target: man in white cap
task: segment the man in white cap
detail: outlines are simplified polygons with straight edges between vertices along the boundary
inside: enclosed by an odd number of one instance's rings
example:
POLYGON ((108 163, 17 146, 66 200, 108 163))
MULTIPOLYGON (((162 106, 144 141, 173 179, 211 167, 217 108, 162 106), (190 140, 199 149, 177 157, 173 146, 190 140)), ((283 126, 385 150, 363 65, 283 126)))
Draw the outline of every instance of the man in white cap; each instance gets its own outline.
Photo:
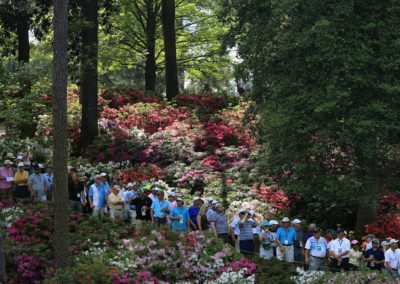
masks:
POLYGON ((167 224, 167 214, 169 214, 169 202, 165 199, 164 192, 162 191, 158 191, 158 196, 153 203, 152 203, 150 212, 151 216, 151 220, 152 224, 157 224, 155 225, 159 226, 167 224))
POLYGON ((188 230, 190 226, 191 222, 188 211, 186 207, 184 207, 184 201, 181 197, 177 197, 177 202, 178 206, 173 209, 170 215, 172 232, 173 231, 180 232, 184 232, 188 230))
POLYGON ((294 242, 294 261, 299 264, 304 262, 304 247, 303 240, 304 238, 302 228, 302 224, 301 220, 297 219, 294 219, 292 222, 296 232, 296 239, 294 242))
POLYGON ((388 272, 392 277, 396 279, 400 277, 399 271, 400 259, 400 252, 398 248, 398 240, 394 239, 390 239, 389 244, 390 248, 385 252, 385 266, 388 272))
POLYGON ((28 187, 28 182, 29 174, 28 172, 24 170, 24 164, 23 162, 19 162, 17 166, 18 166, 18 170, 15 174, 14 177, 14 181, 16 186, 15 191, 15 198, 29 198, 30 196, 29 190, 28 187))
POLYGON ((4 162, 4 166, 0 168, 0 200, 9 199, 13 198, 12 197, 13 186, 14 176, 14 172, 12 168, 12 164, 14 164, 9 160, 5 160, 4 162))
POLYGON ((282 261, 285 261, 289 263, 293 263, 294 259, 294 246, 293 246, 296 239, 296 232, 294 228, 290 226, 290 221, 288 217, 284 217, 281 222, 282 226, 277 231, 277 238, 276 242, 278 246, 277 253, 277 258, 282 261))
POLYGON ((96 182, 92 184, 89 189, 89 202, 91 207, 93 211, 92 216, 97 216, 101 218, 104 216, 106 204, 106 193, 102 187, 101 186, 102 177, 99 174, 94 177, 96 182))
POLYGON ((160 189, 156 186, 155 185, 152 189, 152 191, 148 196, 152 201, 154 203, 158 196, 158 193, 160 189))

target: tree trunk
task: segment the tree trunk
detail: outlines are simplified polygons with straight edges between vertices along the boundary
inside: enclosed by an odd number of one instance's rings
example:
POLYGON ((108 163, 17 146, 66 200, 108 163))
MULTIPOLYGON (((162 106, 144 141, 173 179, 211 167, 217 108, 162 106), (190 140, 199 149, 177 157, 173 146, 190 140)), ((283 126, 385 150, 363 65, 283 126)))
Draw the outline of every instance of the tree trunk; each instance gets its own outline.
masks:
POLYGON ((147 49, 145 69, 145 90, 151 92, 155 91, 156 85, 156 24, 157 16, 155 8, 155 0, 149 0, 146 2, 147 8, 147 21, 146 32, 147 42, 146 40, 147 49))
POLYGON ((18 52, 18 60, 19 62, 28 63, 30 58, 29 32, 29 18, 28 14, 24 11, 22 11, 17 14, 16 20, 17 24, 18 52))
POLYGON ((358 207, 356 225, 356 229, 355 227, 357 233, 364 233, 365 229, 365 225, 372 223, 377 217, 378 209, 378 185, 374 176, 374 174, 366 174, 364 179, 363 190, 359 197, 359 203, 358 207))
POLYGON ((3 280, 6 275, 6 269, 5 254, 3 242, 2 236, 0 234, 0 283, 3 280))
POLYGON ((53 143, 54 177, 54 242, 53 240, 55 262, 56 268, 63 268, 68 266, 70 261, 69 242, 69 226, 68 221, 69 217, 68 198, 68 168, 67 170, 68 156, 67 117, 67 80, 68 76, 67 57, 67 37, 68 23, 67 16, 68 10, 67 1, 63 0, 54 0, 54 58, 53 91, 54 95, 53 104, 53 122, 54 126, 53 143))
POLYGON ((84 23, 81 32, 82 45, 81 52, 81 76, 80 80, 81 84, 81 90, 82 117, 81 124, 80 147, 82 149, 93 142, 98 133, 98 0, 82 0, 82 12, 84 23))
POLYGON ((164 38, 165 60, 166 87, 166 91, 167 99, 171 100, 179 94, 179 87, 177 67, 176 45, 175 22, 175 0, 162 0, 162 22, 164 38))

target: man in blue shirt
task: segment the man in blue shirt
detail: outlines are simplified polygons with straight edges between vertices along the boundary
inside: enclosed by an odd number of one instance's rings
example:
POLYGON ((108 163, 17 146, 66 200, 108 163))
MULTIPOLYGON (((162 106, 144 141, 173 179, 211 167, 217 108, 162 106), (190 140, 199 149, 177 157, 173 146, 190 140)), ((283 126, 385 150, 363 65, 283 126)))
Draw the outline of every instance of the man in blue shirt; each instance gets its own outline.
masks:
POLYGON ((166 224, 167 222, 166 216, 169 214, 169 202, 164 199, 164 193, 163 191, 159 191, 157 197, 152 204, 150 213, 151 215, 152 224, 157 224, 158 226, 166 224))
POLYGON ((282 261, 285 261, 289 263, 293 263, 294 259, 294 247, 293 245, 296 240, 296 232, 294 228, 290 226, 290 221, 288 217, 284 217, 281 222, 282 226, 277 231, 277 238, 276 242, 278 246, 277 253, 277 258, 282 261))
POLYGON ((188 212, 191 220, 194 225, 195 226, 191 228, 194 230, 198 230, 199 228, 197 222, 197 216, 203 203, 201 198, 199 197, 195 197, 193 200, 193 205, 189 208, 188 212))
POLYGON ((308 239, 305 245, 306 252, 305 253, 305 262, 310 265, 310 270, 317 271, 322 270, 320 271, 326 270, 328 257, 328 246, 327 242, 325 238, 321 237, 321 232, 319 229, 315 228, 313 232, 313 236, 308 239))
POLYGON ((373 270, 380 270, 383 268, 385 260, 385 256, 383 250, 379 248, 379 240, 375 238, 373 238, 371 242, 372 242, 372 248, 368 249, 364 254, 363 260, 368 263, 367 264, 368 268, 372 269, 373 270))
POLYGON ((172 211, 170 216, 171 222, 171 226, 172 230, 178 232, 182 232, 187 231, 191 223, 187 208, 183 206, 184 202, 182 198, 178 196, 177 201, 177 207, 175 207, 172 211))
POLYGON ((103 217, 103 216, 105 212, 106 200, 106 196, 104 190, 101 186, 101 181, 102 177, 100 175, 96 175, 95 178, 95 183, 90 186, 89 191, 89 202, 91 207, 93 211, 92 215, 95 216, 103 217))
POLYGON ((131 202, 134 199, 138 197, 137 190, 138 192, 138 187, 134 185, 136 184, 134 183, 128 183, 127 185, 127 189, 126 189, 124 201, 127 203, 130 210, 129 211, 130 221, 131 225, 134 225, 136 220, 136 210, 135 205, 132 205, 131 202))

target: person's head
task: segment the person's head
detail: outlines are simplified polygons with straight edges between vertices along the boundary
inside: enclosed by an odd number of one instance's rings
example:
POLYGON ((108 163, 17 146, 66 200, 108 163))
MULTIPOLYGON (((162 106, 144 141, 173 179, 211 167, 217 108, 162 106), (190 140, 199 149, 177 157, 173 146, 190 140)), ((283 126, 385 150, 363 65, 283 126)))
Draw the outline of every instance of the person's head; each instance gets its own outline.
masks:
POLYGON ((12 167, 11 166, 14 164, 9 160, 5 160, 4 163, 4 167, 8 169, 12 167))
POLYGON ((292 222, 292 223, 296 230, 300 230, 302 225, 302 224, 301 220, 297 219, 294 219, 292 222))
POLYGON ((372 247, 376 249, 377 248, 379 248, 379 240, 377 238, 373 238, 371 241, 372 243, 372 247))
POLYGON ((225 207, 221 204, 218 204, 216 210, 217 208, 217 212, 222 213, 225 211, 224 208, 225 207))
POLYGON ((164 198, 165 196, 163 191, 158 191, 157 195, 159 200, 164 200, 164 198))
POLYGON ((279 224, 280 223, 276 220, 270 220, 269 223, 269 229, 273 231, 274 231, 278 228, 279 224))
POLYGON ((264 221, 261 225, 262 230, 267 231, 269 230, 269 222, 268 221, 264 221))
POLYGON ((339 228, 337 231, 337 236, 339 239, 343 239, 345 235, 345 230, 343 228, 339 228))
POLYGON ((282 226, 282 227, 287 228, 290 226, 290 221, 288 217, 284 217, 281 222, 282 226))
POLYGON ((156 186, 155 185, 152 189, 152 192, 155 196, 159 194, 157 193, 161 190, 156 186))
POLYGON ((313 231, 317 229, 317 228, 315 223, 311 223, 311 225, 310 223, 308 227, 309 231, 313 231))
POLYGON ((175 192, 171 192, 168 194, 168 198, 169 202, 174 202, 175 200, 175 192))
POLYGON ((96 175, 95 177, 95 181, 96 185, 99 185, 101 183, 102 179, 103 178, 99 175, 96 175))
POLYGON ((394 239, 391 239, 389 243, 390 247, 393 251, 397 249, 398 247, 398 241, 394 239))
POLYGON ((184 202, 183 198, 179 197, 175 200, 177 200, 177 203, 178 207, 183 207, 184 203, 184 202))
POLYGON ((115 195, 116 193, 116 195, 120 192, 121 188, 119 185, 114 185, 113 189, 114 193, 115 195))
POLYGON ((126 190, 129 191, 133 190, 133 183, 128 183, 126 186, 126 190))
POLYGON ((47 168, 47 173, 51 175, 52 173, 53 175, 53 166, 52 165, 48 165, 47 168))
POLYGON ((316 227, 313 231, 313 234, 314 238, 319 239, 321 236, 321 230, 317 228, 316 227))
POLYGON ((24 163, 23 162, 19 162, 18 165, 18 170, 21 172, 25 171, 24 170, 24 163))
POLYGON ((245 215, 248 214, 248 211, 244 209, 240 209, 238 213, 239 213, 239 217, 240 219, 244 218, 245 215))
POLYGON ((137 192, 138 195, 140 199, 144 199, 146 196, 146 195, 143 189, 139 189, 137 192))
POLYGON ((100 174, 101 178, 102 183, 103 182, 106 182, 107 180, 107 174, 103 172, 103 173, 100 174))
POLYGON ((136 191, 139 189, 140 185, 138 182, 134 182, 132 185, 133 190, 136 191))
POLYGON ((41 169, 40 168, 38 165, 34 165, 33 170, 34 168, 34 173, 36 174, 40 174, 41 169))
POLYGON ((202 199, 199 197, 194 197, 193 200, 193 206, 198 207, 202 206, 201 205, 200 203, 202 202, 200 200, 202 199))
POLYGON ((211 204, 212 204, 212 207, 215 211, 216 209, 216 207, 218 203, 218 202, 219 201, 213 200, 211 204))
POLYGON ((352 239, 351 244, 352 249, 358 251, 359 247, 359 243, 358 240, 353 240, 352 239))
POLYGON ((375 237, 375 235, 373 234, 369 234, 366 236, 366 240, 368 243, 372 241, 372 239, 376 238, 375 237))

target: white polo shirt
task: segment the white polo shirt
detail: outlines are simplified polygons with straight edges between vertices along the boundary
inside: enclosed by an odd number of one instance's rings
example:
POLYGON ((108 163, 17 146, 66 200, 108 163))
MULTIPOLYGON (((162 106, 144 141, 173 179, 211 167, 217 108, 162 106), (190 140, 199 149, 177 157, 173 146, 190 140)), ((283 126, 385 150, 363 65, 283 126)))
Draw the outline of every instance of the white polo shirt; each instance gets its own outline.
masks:
POLYGON ((305 249, 310 250, 310 255, 316 257, 321 258, 325 258, 328 246, 327 242, 326 242, 325 238, 321 237, 317 240, 314 236, 311 236, 307 241, 305 245, 305 249))
MULTIPOLYGON (((329 244, 330 248, 330 251, 335 253, 336 255, 344 252, 345 251, 350 251, 351 245, 350 241, 346 238, 344 236, 344 238, 340 240, 339 238, 336 239, 331 241, 329 244)), ((341 256, 342 259, 350 257, 348 255, 348 254, 341 256)))
POLYGON ((399 268, 400 250, 398 249, 397 248, 394 252, 390 247, 385 253, 385 268, 386 266, 386 262, 389 262, 392 269, 397 269, 399 268))

